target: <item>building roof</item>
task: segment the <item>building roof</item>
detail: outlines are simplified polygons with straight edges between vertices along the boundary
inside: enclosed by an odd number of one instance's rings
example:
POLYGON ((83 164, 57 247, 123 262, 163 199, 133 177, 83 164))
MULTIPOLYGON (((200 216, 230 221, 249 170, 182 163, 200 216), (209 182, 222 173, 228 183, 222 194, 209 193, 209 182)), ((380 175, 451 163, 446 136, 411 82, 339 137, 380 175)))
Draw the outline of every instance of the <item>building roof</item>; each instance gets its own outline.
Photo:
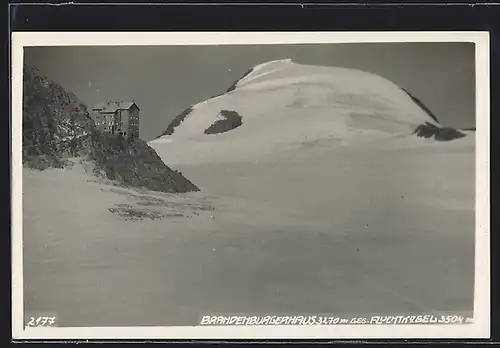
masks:
POLYGON ((101 112, 114 112, 118 110, 127 110, 131 108, 134 105, 139 109, 136 103, 135 102, 117 101, 109 101, 105 102, 102 102, 98 104, 93 107, 93 110, 98 110, 101 112))

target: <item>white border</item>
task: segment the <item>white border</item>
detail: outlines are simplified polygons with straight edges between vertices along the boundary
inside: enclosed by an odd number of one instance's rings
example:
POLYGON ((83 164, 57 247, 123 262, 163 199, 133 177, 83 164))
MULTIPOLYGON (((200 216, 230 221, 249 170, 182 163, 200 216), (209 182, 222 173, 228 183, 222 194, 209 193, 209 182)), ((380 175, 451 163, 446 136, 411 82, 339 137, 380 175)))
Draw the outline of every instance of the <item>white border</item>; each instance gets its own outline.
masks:
POLYGON ((43 32, 16 32, 12 34, 12 196, 12 303, 12 339, 270 339, 275 338, 288 339, 299 338, 304 339, 327 338, 350 339, 389 338, 490 338, 490 284, 489 205, 489 119, 490 115, 489 68, 489 32, 421 32, 205 32, 201 33, 185 32, 151 33, 127 32, 104 33, 62 32, 55 33, 43 32), (396 325, 390 326, 370 325, 308 326, 257 326, 237 327, 233 326, 213 327, 206 326, 190 327, 130 327, 42 328, 23 329, 22 186, 22 164, 21 160, 22 138, 22 87, 23 47, 28 46, 147 46, 170 45, 222 45, 352 43, 365 43, 370 42, 472 42, 476 44, 476 235, 475 291, 475 324, 461 325, 396 325))

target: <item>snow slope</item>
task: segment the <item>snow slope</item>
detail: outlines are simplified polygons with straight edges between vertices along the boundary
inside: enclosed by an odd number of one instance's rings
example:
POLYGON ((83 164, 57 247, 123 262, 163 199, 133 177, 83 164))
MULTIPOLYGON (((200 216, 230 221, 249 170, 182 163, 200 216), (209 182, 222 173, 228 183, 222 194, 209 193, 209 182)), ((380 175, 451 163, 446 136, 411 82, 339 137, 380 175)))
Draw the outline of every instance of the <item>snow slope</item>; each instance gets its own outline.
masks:
POLYGON ((190 165, 181 168, 201 187, 201 192, 174 195, 128 190, 89 181, 96 179, 79 168, 38 171, 23 169, 23 229, 25 306, 26 316, 36 313, 58 313, 59 326, 105 326, 194 325, 203 313, 308 314, 354 315, 407 314, 472 311, 474 295, 474 153, 456 148, 452 151, 416 148, 407 151, 355 150, 323 151, 318 145, 258 162, 190 165), (152 210, 170 216, 153 220, 126 221, 109 211, 128 205, 139 211, 152 210), (199 209, 208 205, 216 210, 199 209))
MULTIPOLYGON (((167 163, 192 162, 219 160, 244 160, 250 156, 261 156, 293 145, 302 140, 313 141, 332 139, 339 144, 357 144, 361 141, 402 137, 412 134, 418 126, 426 123, 441 126, 400 87, 380 76, 362 71, 344 68, 302 65, 287 59, 264 63, 253 68, 251 72, 238 81, 232 91, 192 106, 191 110, 170 135, 164 135, 149 143, 167 163), (242 118, 242 125, 230 131, 219 134, 203 134, 220 117, 223 110, 237 112, 242 118)), ((419 139, 416 144, 424 144, 425 140, 419 139)), ((460 142, 471 143, 469 138, 460 142)))

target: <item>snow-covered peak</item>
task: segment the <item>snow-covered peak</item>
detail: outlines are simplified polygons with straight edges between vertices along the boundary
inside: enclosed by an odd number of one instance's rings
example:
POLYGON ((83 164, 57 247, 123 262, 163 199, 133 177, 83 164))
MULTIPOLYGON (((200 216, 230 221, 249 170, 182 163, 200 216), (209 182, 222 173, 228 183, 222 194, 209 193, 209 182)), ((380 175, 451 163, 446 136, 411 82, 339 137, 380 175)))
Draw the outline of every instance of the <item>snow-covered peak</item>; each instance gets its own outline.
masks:
POLYGON ((356 142, 375 137, 411 136, 420 125, 428 125, 430 131, 440 126, 436 119, 406 91, 387 79, 375 74, 349 68, 305 65, 286 59, 268 62, 255 66, 226 93, 195 105, 175 119, 175 125, 169 133, 151 142, 151 146, 159 149, 165 141, 169 142, 168 148, 174 149, 180 142, 184 148, 196 143, 212 154, 220 150, 226 157, 225 148, 243 153, 248 150, 256 153, 270 151, 295 144, 303 140, 311 142, 337 138, 340 142, 356 142), (220 132, 206 131, 220 128, 220 132))
POLYGON ((275 71, 281 68, 282 69, 292 64, 294 64, 290 58, 286 58, 288 59, 283 59, 270 61, 259 64, 255 66, 246 74, 239 80, 237 82, 235 85, 236 88, 240 87, 241 85, 259 76, 261 76, 271 71, 275 71))
POLYGON ((293 59, 288 58, 287 59, 283 59, 270 61, 259 64, 253 67, 252 72, 253 70, 253 73, 257 72, 260 70, 273 66, 275 67, 279 65, 283 65, 293 63, 292 60, 293 59))
POLYGON ((294 63, 290 58, 262 63, 256 66, 235 84, 235 88, 230 92, 192 106, 191 110, 175 129, 172 135, 181 137, 203 136, 204 130, 214 122, 222 110, 237 111, 243 118, 244 128, 254 128, 260 125, 265 128, 271 123, 280 122, 289 124, 298 122, 312 126, 316 124, 331 131, 347 132, 349 128, 381 131, 411 133, 417 126, 426 122, 437 124, 435 120, 412 99, 410 95, 398 86, 383 77, 363 71, 338 67, 313 66, 294 63))

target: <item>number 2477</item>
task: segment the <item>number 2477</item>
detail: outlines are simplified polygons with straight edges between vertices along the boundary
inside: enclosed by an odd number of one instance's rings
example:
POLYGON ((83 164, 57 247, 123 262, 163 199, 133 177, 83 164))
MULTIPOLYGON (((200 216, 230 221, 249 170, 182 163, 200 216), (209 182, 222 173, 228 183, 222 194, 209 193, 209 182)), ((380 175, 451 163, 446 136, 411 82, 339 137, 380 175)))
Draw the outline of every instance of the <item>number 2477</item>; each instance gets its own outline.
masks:
POLYGON ((46 316, 39 316, 37 317, 30 317, 30 319, 28 323, 27 324, 28 327, 33 327, 48 326, 52 326, 54 325, 56 321, 56 317, 46 316))

